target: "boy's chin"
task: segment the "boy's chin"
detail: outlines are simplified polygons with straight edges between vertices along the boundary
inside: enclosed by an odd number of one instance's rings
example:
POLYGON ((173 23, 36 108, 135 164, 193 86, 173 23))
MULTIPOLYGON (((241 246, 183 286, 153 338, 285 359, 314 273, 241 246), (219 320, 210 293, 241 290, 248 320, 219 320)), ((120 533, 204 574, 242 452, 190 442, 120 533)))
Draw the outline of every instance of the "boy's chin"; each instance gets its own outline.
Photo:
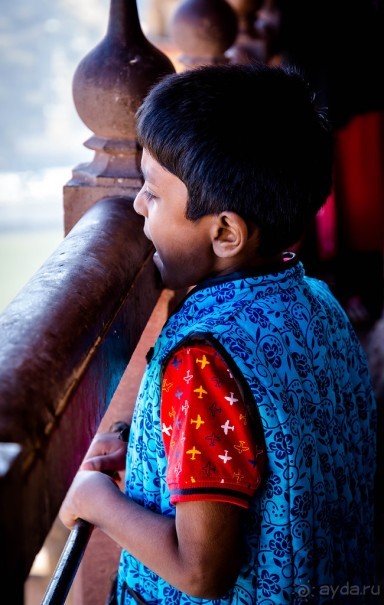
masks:
POLYGON ((163 278, 163 265, 157 251, 156 250, 153 256, 153 261, 160 273, 162 278, 163 278))
POLYGON ((167 269, 164 265, 157 251, 153 254, 153 261, 160 275, 162 286, 168 289, 173 290, 186 290, 196 285, 195 283, 189 283, 187 276, 180 275, 180 270, 178 271, 174 270, 174 271, 167 269))
POLYGON ((178 279, 173 274, 166 270, 162 261, 157 252, 154 253, 153 260, 155 265, 160 275, 162 286, 168 289, 174 290, 178 290, 183 289, 186 287, 184 283, 180 283, 180 278, 178 279))
POLYGON ((161 280, 163 286, 167 288, 173 289, 173 287, 170 283, 170 280, 168 279, 162 262, 157 251, 156 251, 153 256, 153 261, 159 273, 161 280))

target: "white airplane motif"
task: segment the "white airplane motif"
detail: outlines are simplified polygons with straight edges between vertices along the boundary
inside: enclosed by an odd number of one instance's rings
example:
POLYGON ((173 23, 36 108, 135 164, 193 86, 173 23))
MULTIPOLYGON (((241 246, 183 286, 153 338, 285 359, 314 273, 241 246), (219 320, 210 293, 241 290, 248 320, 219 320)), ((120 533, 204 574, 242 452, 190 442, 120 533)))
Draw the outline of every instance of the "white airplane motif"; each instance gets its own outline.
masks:
POLYGON ((229 425, 229 420, 228 420, 224 423, 226 424, 221 425, 221 429, 222 427, 226 436, 227 435, 229 430, 235 431, 234 430, 234 425, 232 426, 229 425))
POLYGON ((188 370, 186 376, 183 378, 186 383, 189 383, 191 379, 192 381, 193 376, 190 372, 190 370, 188 370))
POLYGON ((162 432, 166 434, 168 436, 170 436, 170 432, 172 431, 172 425, 166 426, 164 422, 162 425, 162 432))
POLYGON ((239 400, 234 397, 234 393, 232 392, 231 392, 229 397, 227 396, 224 398, 229 401, 229 403, 231 406, 236 402, 239 400))
POLYGON ((232 460, 232 457, 228 456, 228 450, 224 450, 224 455, 218 455, 219 458, 223 460, 223 461, 225 465, 227 461, 232 460))

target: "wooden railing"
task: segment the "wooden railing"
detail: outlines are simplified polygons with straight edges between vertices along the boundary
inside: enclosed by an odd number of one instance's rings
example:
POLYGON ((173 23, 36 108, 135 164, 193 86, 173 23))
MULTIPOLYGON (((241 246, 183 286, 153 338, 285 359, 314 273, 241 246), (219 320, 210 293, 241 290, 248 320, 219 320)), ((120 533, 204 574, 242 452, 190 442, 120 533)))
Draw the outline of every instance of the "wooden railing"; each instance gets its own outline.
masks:
POLYGON ((1 551, 0 572, 2 591, 8 587, 14 604, 22 603, 22 587, 32 563, 50 528, 65 494, 119 382, 159 294, 152 258, 152 246, 143 234, 141 218, 134 212, 131 198, 115 197, 101 200, 88 211, 0 317, 0 513, 1 551))

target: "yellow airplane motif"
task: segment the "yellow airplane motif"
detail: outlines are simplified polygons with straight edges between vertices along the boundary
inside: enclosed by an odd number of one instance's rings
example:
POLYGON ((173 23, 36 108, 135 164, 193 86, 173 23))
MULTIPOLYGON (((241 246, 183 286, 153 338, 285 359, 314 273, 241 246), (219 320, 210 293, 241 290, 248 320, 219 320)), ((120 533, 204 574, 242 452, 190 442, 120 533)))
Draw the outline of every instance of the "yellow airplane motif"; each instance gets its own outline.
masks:
POLYGON ((245 445, 245 441, 242 441, 240 440, 238 445, 234 445, 234 447, 240 454, 244 452, 249 450, 249 447, 245 445))
POLYGON ((190 421, 191 424, 195 424, 196 426, 195 425, 196 430, 198 430, 202 424, 206 423, 204 422, 206 421, 202 420, 200 414, 198 414, 196 420, 192 419, 190 421))
POLYGON ((244 477, 245 476, 241 474, 239 470, 238 472, 234 472, 233 474, 233 478, 236 479, 237 483, 239 483, 244 477))
POLYGON ((201 386, 193 391, 199 393, 198 398, 201 399, 203 398, 203 394, 207 394, 207 391, 203 389, 202 385, 199 385, 201 386))
POLYGON ((201 452, 195 448, 195 446, 193 446, 193 448, 187 451, 186 453, 191 455, 191 460, 195 460, 196 458, 196 454, 201 454, 201 452))
POLYGON ((170 388, 174 385, 165 378, 162 385, 162 389, 166 391, 167 392, 169 392, 170 388))
POLYGON ((207 359, 205 355, 204 353, 202 359, 197 359, 196 357, 196 363, 201 363, 201 369, 204 369, 206 365, 210 364, 210 363, 207 359))
POLYGON ((244 425, 248 424, 247 423, 247 416, 242 414, 239 415, 239 420, 243 422, 244 425))

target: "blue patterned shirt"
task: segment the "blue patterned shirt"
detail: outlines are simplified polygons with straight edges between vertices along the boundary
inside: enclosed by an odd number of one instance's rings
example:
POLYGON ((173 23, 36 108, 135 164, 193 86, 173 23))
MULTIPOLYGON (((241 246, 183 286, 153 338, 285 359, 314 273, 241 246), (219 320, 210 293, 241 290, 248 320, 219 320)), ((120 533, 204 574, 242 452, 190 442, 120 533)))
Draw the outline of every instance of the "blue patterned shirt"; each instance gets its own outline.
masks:
POLYGON ((293 259, 266 275, 233 274, 202 283, 191 291, 165 325, 158 339, 144 375, 135 410, 127 456, 126 494, 142 506, 165 515, 175 516, 166 480, 167 463, 162 439, 160 418, 162 366, 169 355, 188 338, 203 338, 217 347, 248 389, 254 411, 263 429, 267 456, 266 480, 256 493, 245 515, 245 558, 235 585, 223 598, 212 601, 190 597, 167 583, 127 552, 122 551, 118 582, 119 604, 129 605, 135 602, 126 589, 135 591, 148 604, 274 605, 339 602, 335 591, 355 587, 354 602, 365 603, 362 592, 365 585, 373 586, 373 483, 375 468, 375 403, 365 356, 349 320, 327 286, 322 281, 306 277, 301 263, 293 259))

